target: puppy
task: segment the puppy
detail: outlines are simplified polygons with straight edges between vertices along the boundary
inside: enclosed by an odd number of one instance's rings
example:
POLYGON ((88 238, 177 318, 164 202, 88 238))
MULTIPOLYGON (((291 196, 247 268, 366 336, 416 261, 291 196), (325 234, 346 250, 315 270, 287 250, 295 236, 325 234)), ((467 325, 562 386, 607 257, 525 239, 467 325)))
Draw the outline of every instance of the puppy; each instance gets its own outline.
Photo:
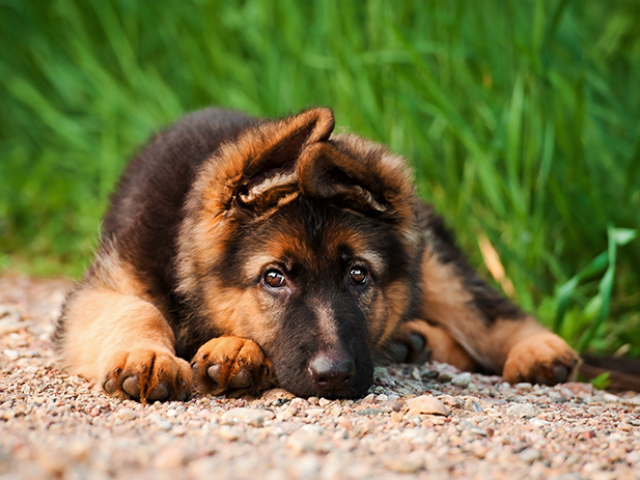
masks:
POLYGON ((491 288, 469 266, 439 216, 416 196, 407 162, 381 146, 351 134, 333 135, 334 117, 329 109, 316 108, 276 121, 251 118, 239 112, 208 109, 188 116, 152 140, 127 168, 104 221, 100 247, 92 266, 67 298, 54 340, 63 367, 88 379, 116 397, 143 401, 188 399, 195 383, 203 393, 236 395, 253 394, 277 385, 299 396, 356 397, 364 395, 372 384, 374 365, 390 361, 421 361, 428 357, 462 368, 502 374, 508 382, 530 381, 551 384, 568 380, 579 360, 568 345, 491 288))

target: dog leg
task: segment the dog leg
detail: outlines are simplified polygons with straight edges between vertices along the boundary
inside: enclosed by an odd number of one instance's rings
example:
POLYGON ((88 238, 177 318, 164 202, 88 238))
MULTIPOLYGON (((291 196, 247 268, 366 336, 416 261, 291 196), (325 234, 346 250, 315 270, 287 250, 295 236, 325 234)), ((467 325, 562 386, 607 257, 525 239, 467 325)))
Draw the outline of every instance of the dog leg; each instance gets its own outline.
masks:
POLYGON ((255 395, 275 385, 275 379, 271 363, 257 344, 251 340, 230 336, 223 336, 209 341, 199 348, 191 363, 197 385, 202 393, 217 395, 224 393, 228 396, 235 397, 247 394, 255 395))
POLYGON ((175 356, 173 333, 160 311, 152 304, 138 297, 121 293, 105 288, 89 286, 76 292, 67 300, 64 317, 57 333, 56 345, 62 363, 70 373, 77 374, 102 387, 107 393, 122 399, 134 399, 142 402, 160 400, 185 400, 191 395, 192 373, 187 362, 175 356))
POLYGON ((461 254, 453 260, 445 262, 434 252, 427 251, 423 258, 422 266, 424 297, 422 316, 445 330, 485 370, 502 374, 507 382, 527 382, 551 384, 567 381, 575 371, 578 363, 578 356, 561 338, 547 330, 532 317, 523 313, 479 278, 476 273, 467 266, 461 254))
POLYGON ((422 364, 428 360, 451 364, 460 370, 473 371, 477 369, 477 363, 444 329, 430 325, 422 320, 414 320, 402 324, 395 333, 391 342, 388 355, 392 361, 402 363, 413 363, 422 364))

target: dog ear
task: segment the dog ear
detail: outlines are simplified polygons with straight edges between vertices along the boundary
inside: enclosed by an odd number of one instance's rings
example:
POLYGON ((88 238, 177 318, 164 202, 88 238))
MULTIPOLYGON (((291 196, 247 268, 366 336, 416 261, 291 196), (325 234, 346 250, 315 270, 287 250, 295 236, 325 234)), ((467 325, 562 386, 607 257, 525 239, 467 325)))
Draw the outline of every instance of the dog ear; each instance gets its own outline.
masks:
POLYGON ((332 133, 334 126, 334 118, 331 110, 323 108, 315 108, 276 122, 267 122, 246 132, 236 141, 235 150, 243 159, 241 172, 230 178, 227 184, 230 188, 229 209, 235 212, 239 210, 259 215, 274 207, 282 204, 295 197, 299 191, 297 178, 296 165, 302 151, 310 145, 326 141, 332 133))
POLYGON ((410 172, 402 158, 392 155, 383 147, 353 135, 340 135, 328 142, 309 146, 302 154, 297 167, 297 175, 301 191, 306 196, 326 199, 339 206, 360 212, 365 215, 392 219, 412 219, 414 198, 410 172))

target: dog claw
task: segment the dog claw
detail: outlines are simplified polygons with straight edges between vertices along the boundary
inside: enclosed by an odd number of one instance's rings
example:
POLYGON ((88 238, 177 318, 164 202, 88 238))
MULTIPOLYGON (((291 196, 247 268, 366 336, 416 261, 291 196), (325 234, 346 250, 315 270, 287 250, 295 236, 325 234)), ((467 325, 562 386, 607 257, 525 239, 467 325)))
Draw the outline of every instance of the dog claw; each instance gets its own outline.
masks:
POLYGON ((236 389, 249 387, 251 384, 251 378, 249 374, 245 369, 241 369, 241 370, 237 372, 235 376, 230 379, 229 386, 232 388, 236 389))
POLYGON ((188 397, 189 393, 185 390, 182 391, 175 397, 176 402, 177 401, 186 401, 188 397))
POLYGON ((123 390, 133 398, 137 399, 140 398, 140 384, 138 375, 134 375, 125 379, 122 385, 123 390))
POLYGON ((405 363, 409 356, 409 347, 405 343, 401 342, 394 342, 390 347, 390 354, 392 361, 399 363, 405 363))
POLYGON ((218 384, 220 384, 220 379, 222 372, 222 367, 219 365, 211 365, 207 370, 207 374, 209 378, 218 384))
POLYGON ((566 367, 562 366, 554 366, 553 369, 553 373, 556 383, 564 383, 567 379, 569 376, 569 371, 566 367))
POLYGON ((103 387, 106 392, 111 395, 115 392, 115 382, 113 378, 107 380, 103 387))
POLYGON ((425 339, 422 335, 415 333, 408 335, 408 339, 411 344, 416 352, 422 352, 425 348, 426 344, 426 340, 425 339))

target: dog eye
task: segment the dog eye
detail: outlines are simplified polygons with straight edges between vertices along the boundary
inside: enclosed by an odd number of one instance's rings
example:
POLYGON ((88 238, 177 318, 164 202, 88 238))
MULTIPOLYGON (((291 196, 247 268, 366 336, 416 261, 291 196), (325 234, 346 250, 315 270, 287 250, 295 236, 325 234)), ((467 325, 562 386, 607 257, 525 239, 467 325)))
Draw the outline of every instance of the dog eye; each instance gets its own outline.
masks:
POLYGON ((271 269, 265 273, 264 280, 267 285, 272 288, 277 288, 282 287, 286 284, 284 275, 280 271, 275 269, 271 269))
POLYGON ((359 267, 352 267, 349 272, 349 276, 350 280, 353 284, 362 285, 366 282, 367 278, 367 272, 365 268, 359 267))

